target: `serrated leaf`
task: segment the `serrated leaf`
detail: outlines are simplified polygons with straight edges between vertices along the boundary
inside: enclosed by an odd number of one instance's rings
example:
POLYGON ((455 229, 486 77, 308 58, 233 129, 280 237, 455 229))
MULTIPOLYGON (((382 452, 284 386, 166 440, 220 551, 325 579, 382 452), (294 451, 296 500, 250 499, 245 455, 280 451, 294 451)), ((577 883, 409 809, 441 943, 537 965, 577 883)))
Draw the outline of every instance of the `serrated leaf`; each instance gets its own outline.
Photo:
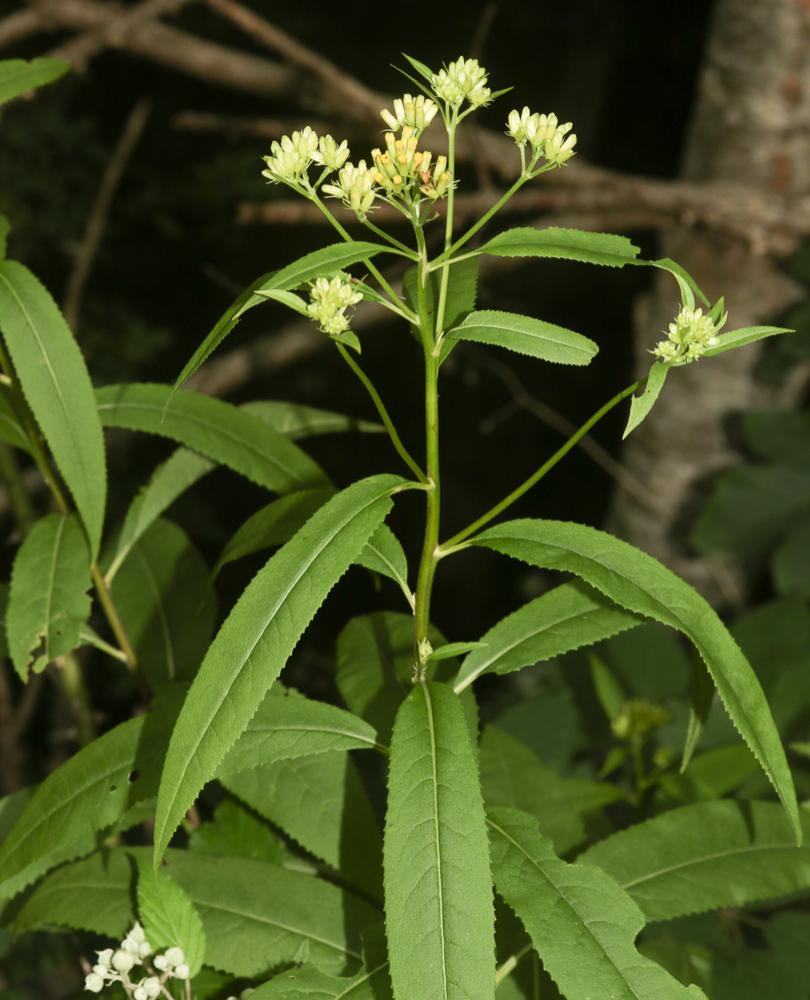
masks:
MULTIPOLYGON (((443 330, 447 331, 459 324, 468 313, 475 309, 477 293, 479 262, 478 257, 473 256, 449 265, 443 324, 443 330)), ((429 272, 425 290, 425 305, 429 325, 435 328, 436 318, 436 306, 440 296, 440 288, 442 271, 439 269, 429 272)), ((414 312, 418 312, 418 289, 419 273, 416 265, 406 271, 403 277, 403 291, 407 303, 414 312)), ((445 340, 442 345, 441 362, 445 359, 454 345, 445 340)))
POLYGON ((730 350, 749 345, 762 339, 785 333, 794 333, 793 329, 768 326, 754 326, 726 332, 718 335, 719 344, 706 350, 705 357, 711 357, 716 356, 730 350))
POLYGON ((291 540, 282 547, 256 575, 241 596, 210 646, 183 706, 168 749, 158 800, 155 839, 155 858, 159 860, 179 822, 204 785, 212 779, 229 749, 243 732, 320 605, 392 507, 391 495, 406 482, 397 476, 381 475, 357 482, 328 501, 291 540))
POLYGON ((230 798, 225 798, 217 806, 210 820, 202 823, 192 831, 189 837, 189 850, 216 856, 243 857, 284 866, 290 858, 290 853, 281 838, 268 825, 240 803, 230 798))
POLYGON ((263 288, 260 286, 255 293, 265 299, 281 303, 301 315, 307 317, 309 316, 306 303, 300 296, 288 291, 263 288))
POLYGON ((29 270, 16 261, 0 261, 0 326, 26 399, 45 438, 59 471, 74 499, 89 539, 92 558, 98 553, 103 524, 106 495, 106 472, 103 436, 94 401, 92 386, 81 352, 50 294, 29 270))
POLYGON ((202 922, 199 915, 183 889, 169 876, 153 871, 147 858, 142 858, 138 866, 137 885, 137 909, 147 939, 155 952, 178 946, 182 949, 185 962, 188 966, 190 978, 198 973, 204 961, 206 942, 202 922))
POLYGON ((288 438, 273 431, 268 425, 242 409, 201 393, 183 392, 173 395, 169 386, 145 383, 106 386, 96 392, 98 413, 105 426, 129 429, 167 437, 243 475, 251 481, 276 492, 323 486, 326 482, 326 476, 316 463, 288 438))
MULTIPOLYGON (((810 888, 810 847, 797 848, 791 826, 777 803, 714 801, 683 806, 617 833, 588 849, 576 862, 597 865, 616 879, 638 904, 649 921, 666 920, 713 909, 741 907, 772 898, 789 895, 810 888)), ((810 813, 805 805, 800 813, 804 829, 810 831, 810 813)))
POLYGON ((27 437, 19 421, 11 400, 10 394, 7 386, 0 384, 0 439, 11 445, 29 453, 31 452, 31 447, 27 437))
POLYGON ((608 876, 594 866, 564 863, 555 855, 550 841, 539 833, 535 819, 514 809, 493 809, 488 812, 493 869, 497 890, 520 917, 547 971, 568 1000, 593 1000, 597 997, 615 1000, 706 1000, 698 986, 685 987, 655 963, 638 953, 634 940, 645 924, 637 904, 608 876))
POLYGON ((461 703, 448 686, 434 683, 416 684, 398 712, 392 742, 384 852, 386 915, 392 984, 398 1000, 420 997, 447 1000, 493 1000, 495 967, 493 903, 483 808, 475 757, 461 703))
POLYGON ((330 487, 320 489, 296 491, 279 498, 257 511, 246 520, 228 541, 212 573, 215 577, 225 565, 242 558, 282 544, 290 539, 306 522, 336 492, 330 487))
POLYGON ((639 619, 603 597, 599 592, 576 581, 561 585, 534 599, 493 626, 482 638, 485 648, 473 652, 464 659, 453 687, 458 693, 484 673, 506 674, 540 662, 546 661, 580 647, 593 644, 639 624, 639 619))
POLYGON ((55 81, 70 70, 70 63, 62 59, 39 57, 29 61, 18 59, 0 61, 0 106, 15 98, 55 81))
POLYGON ((206 564, 181 527, 162 519, 155 522, 132 547, 125 561, 113 580, 111 594, 145 676, 153 690, 168 681, 192 679, 213 635, 216 619, 216 599, 206 564))
POLYGON ((91 603, 88 592, 91 585, 90 556, 86 537, 76 515, 51 514, 37 522, 18 551, 14 560, 6 619, 10 654, 16 670, 22 681, 27 680, 30 670, 38 672, 57 657, 70 652, 80 644, 80 629, 90 615, 91 603))
POLYGON ((215 326, 194 353, 177 378, 175 388, 179 387, 193 375, 231 332, 242 315, 255 306, 268 300, 268 292, 291 290, 317 277, 337 271, 363 260, 368 260, 382 252, 395 252, 388 246, 359 241, 329 245, 306 255, 278 271, 261 276, 244 292, 236 300, 220 318, 215 326))
POLYGON ((640 394, 631 396, 630 411, 625 429, 622 436, 624 440, 648 415, 660 395, 669 370, 669 366, 660 362, 655 362, 651 367, 646 377, 640 394))
POLYGON ((624 236, 583 231, 576 229, 553 227, 538 229, 527 227, 518 227, 506 231, 496 236, 481 247, 479 252, 506 257, 548 257, 616 267, 620 267, 634 262, 640 249, 624 236))
POLYGON ((231 793, 290 836, 308 852, 327 863, 349 884, 362 889, 373 898, 381 898, 382 876, 382 842, 378 823, 355 765, 346 752, 332 752, 262 764, 235 774, 230 772, 217 777, 231 793))
POLYGON ((599 346, 586 337, 560 326, 519 314, 493 310, 473 311, 456 327, 447 334, 448 339, 469 341, 502 347, 518 353, 558 364, 586 365, 598 354, 599 346))
POLYGON ((407 559, 400 543, 390 528, 383 523, 374 533, 356 560, 356 564, 393 580, 400 588, 410 606, 413 608, 415 600, 407 581, 408 572, 407 559))
POLYGON ((391 996, 387 961, 368 970, 364 969, 350 978, 327 975, 312 967, 306 966, 285 971, 251 993, 253 1000, 345 1000, 388 1000, 391 996))
POLYGON ((487 807, 504 806, 520 809, 536 818, 544 835, 552 840, 558 853, 566 853, 585 839, 585 831, 582 821, 569 801, 569 793, 560 777, 540 761, 531 750, 495 726, 490 725, 484 729, 479 750, 482 792, 487 807))
POLYGON ((429 657, 427 662, 436 662, 464 655, 474 650, 485 648, 487 643, 479 641, 461 641, 445 644, 433 650, 429 657))
POLYGON ((731 718, 778 793, 799 839, 801 835, 794 787, 780 739, 761 687, 749 663, 711 606, 695 590, 650 556, 598 529, 567 522, 523 519, 490 528, 474 539, 474 544, 483 545, 538 567, 574 573, 627 610, 662 622, 686 635, 702 656, 731 718))

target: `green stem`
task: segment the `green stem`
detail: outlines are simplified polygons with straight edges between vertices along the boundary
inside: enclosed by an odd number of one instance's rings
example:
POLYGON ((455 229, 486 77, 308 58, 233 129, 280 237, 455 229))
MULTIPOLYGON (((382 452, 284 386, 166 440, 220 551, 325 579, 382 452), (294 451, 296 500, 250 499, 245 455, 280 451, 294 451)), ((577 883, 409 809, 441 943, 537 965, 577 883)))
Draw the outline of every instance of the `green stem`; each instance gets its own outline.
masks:
POLYGON ((366 389, 374 404, 392 443, 398 454, 420 482, 425 483, 429 480, 424 472, 405 447, 387 410, 376 388, 370 379, 352 356, 350 351, 342 344, 338 342, 336 344, 338 351, 366 389))
POLYGON ((513 973, 519 964, 533 949, 533 944, 528 944, 519 951, 511 955, 500 965, 496 971, 495 982, 496 988, 507 978, 513 973))
POLYGON ((467 527, 443 543, 440 548, 440 556, 449 554, 449 550, 462 542, 499 515, 529 490, 551 470, 588 432, 598 422, 617 405, 633 393, 639 386, 641 382, 635 382, 614 396, 598 410, 533 474, 507 496, 467 527))
MULTIPOLYGON (((436 315, 435 331, 433 335, 435 341, 438 341, 442 334, 446 307, 449 278, 449 264, 446 263, 441 272, 440 285, 436 315)), ((452 182, 447 195, 447 211, 445 223, 445 237, 443 258, 450 256, 453 231, 455 186, 452 182)), ((455 115, 447 125, 448 139, 448 170, 454 183, 455 161, 455 137, 457 121, 455 115)), ((423 250, 424 265, 425 271, 424 277, 427 278, 428 264, 423 250)))
POLYGON ((462 236, 451 245, 447 245, 445 250, 433 263, 433 267, 442 266, 453 254, 470 240, 530 178, 528 175, 521 175, 512 185, 462 236))
POLYGON ((87 746, 94 739, 96 734, 91 705, 80 664, 77 657, 72 654, 66 654, 58 660, 58 667, 63 689, 69 701, 72 713, 76 722, 77 736, 77 741, 81 747, 87 746))
POLYGON ((413 253, 412 249, 373 223, 370 219, 366 218, 362 222, 367 228, 402 252, 412 257, 413 253))

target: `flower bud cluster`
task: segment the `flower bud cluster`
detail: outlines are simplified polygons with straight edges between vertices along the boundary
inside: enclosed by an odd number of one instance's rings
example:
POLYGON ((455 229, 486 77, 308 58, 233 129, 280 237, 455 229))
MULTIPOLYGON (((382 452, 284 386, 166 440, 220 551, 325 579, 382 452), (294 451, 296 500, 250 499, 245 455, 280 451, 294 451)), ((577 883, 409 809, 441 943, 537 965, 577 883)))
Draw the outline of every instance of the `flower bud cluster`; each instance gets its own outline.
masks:
POLYGON ((432 76, 432 85, 434 92, 452 108, 458 109, 466 98, 473 109, 487 105, 491 97, 491 90, 486 86, 488 76, 487 72, 476 60, 460 57, 432 76))
POLYGON ((670 714, 662 707, 641 699, 632 699, 624 703, 621 710, 611 724, 614 735, 621 740, 641 740, 654 730, 666 724, 670 718, 670 714))
POLYGON ((324 193, 341 200, 344 205, 352 210, 360 220, 364 220, 372 207, 376 196, 375 187, 375 172, 373 168, 368 166, 364 160, 360 160, 358 164, 346 163, 339 172, 336 183, 325 184, 322 189, 324 193))
POLYGON ((171 947, 163 954, 152 957, 152 949, 140 924, 136 923, 116 949, 110 948, 97 952, 96 961, 86 976, 84 990, 93 993, 100 993, 106 986, 119 983, 131 1000, 154 1000, 164 993, 163 986, 168 979, 188 980, 190 972, 182 950, 178 947, 171 947), (146 974, 140 978, 129 976, 139 965, 146 974))
POLYGON ((717 335, 726 317, 723 317, 717 326, 711 316, 703 314, 702 308, 693 309, 684 306, 669 326, 666 339, 659 342, 651 352, 662 361, 669 363, 690 363, 702 357, 709 348, 716 346, 719 341, 717 335))
POLYGON ((393 105, 393 113, 387 109, 380 110, 380 115, 387 126, 395 133, 405 126, 409 127, 417 137, 432 121, 438 111, 437 105, 431 100, 421 95, 414 97, 408 93, 401 98, 395 99, 393 105))
POLYGON ((321 276, 313 284, 310 293, 310 302, 307 306, 307 311, 311 318, 317 322, 322 330, 331 336, 338 335, 348 330, 350 325, 345 310, 362 300, 362 295, 352 284, 346 275, 339 274, 330 279, 321 276))
POLYGON ((286 183, 296 187, 300 184, 312 163, 317 163, 331 171, 339 170, 346 162, 350 153, 346 140, 338 144, 331 135, 318 136, 308 124, 302 129, 271 143, 271 155, 263 158, 267 168, 261 174, 273 183, 286 183))
POLYGON ((532 149, 534 161, 542 157, 547 163, 562 167, 574 154, 574 147, 578 139, 575 133, 568 134, 573 126, 571 122, 560 124, 555 114, 543 114, 533 113, 525 106, 520 112, 516 108, 510 112, 507 122, 507 134, 511 136, 519 147, 523 148, 528 142, 532 149))

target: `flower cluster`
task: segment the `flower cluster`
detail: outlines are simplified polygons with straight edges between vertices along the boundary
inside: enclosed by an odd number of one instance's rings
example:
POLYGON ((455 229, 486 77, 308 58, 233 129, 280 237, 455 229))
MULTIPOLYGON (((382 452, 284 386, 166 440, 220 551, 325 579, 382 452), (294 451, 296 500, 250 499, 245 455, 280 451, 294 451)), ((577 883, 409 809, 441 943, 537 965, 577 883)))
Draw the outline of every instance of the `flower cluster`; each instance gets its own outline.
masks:
POLYGON ((488 73, 476 60, 460 57, 432 76, 432 86, 437 96, 443 100, 456 111, 466 99, 473 109, 487 105, 491 97, 491 90, 486 86, 488 73))
POLYGON ((438 111, 437 105, 431 100, 421 95, 414 97, 407 93, 401 98, 394 99, 393 113, 387 109, 380 110, 380 115, 388 127, 395 133, 407 125, 417 137, 431 123, 438 111))
POLYGON ((310 302, 307 306, 307 311, 311 318, 317 322, 323 331, 331 336, 339 335, 349 329, 349 321, 345 310, 362 300, 362 294, 355 289, 346 275, 338 274, 330 280, 324 277, 317 278, 310 290, 310 302))
POLYGON ((330 171, 339 170, 347 161, 350 152, 346 140, 338 144, 331 135, 318 136, 308 124, 302 129, 271 143, 271 155, 263 158, 267 168, 261 173, 273 183, 285 183, 298 187, 312 163, 317 163, 330 171))
POLYGON ((666 724, 670 718, 669 713, 662 707, 640 699, 632 699, 624 703, 619 714, 612 722, 611 727, 617 738, 630 741, 642 740, 648 733, 666 724))
POLYGON ((347 163, 339 172, 336 183, 325 184, 322 189, 325 194, 340 199, 344 205, 354 211, 360 220, 364 220, 372 207, 376 196, 375 187, 375 172, 373 168, 368 166, 364 160, 360 160, 358 164, 347 163))
POLYGON ((555 114, 545 114, 531 113, 529 108, 525 106, 520 113, 516 108, 510 112, 507 122, 507 134, 511 136, 519 147, 523 148, 528 142, 532 149, 533 161, 542 157, 549 165, 562 166, 574 155, 574 147, 578 139, 575 133, 568 134, 573 126, 571 122, 560 124, 555 114))
POLYGON ((725 320, 723 316, 717 325, 712 317, 704 314, 701 308, 693 309, 684 306, 669 326, 666 339, 659 342, 651 352, 662 361, 669 363, 690 363, 702 357, 708 349, 717 345, 719 341, 717 335, 725 320))
POLYGON ((146 938, 142 927, 137 922, 116 949, 110 948, 97 952, 96 961, 85 979, 85 990, 92 993, 99 993, 108 985, 120 983, 130 1000, 152 1000, 166 994, 164 984, 168 979, 188 980, 190 971, 181 948, 171 947, 164 953, 151 958, 153 950, 146 938), (129 976, 139 965, 146 974, 140 978, 129 976))

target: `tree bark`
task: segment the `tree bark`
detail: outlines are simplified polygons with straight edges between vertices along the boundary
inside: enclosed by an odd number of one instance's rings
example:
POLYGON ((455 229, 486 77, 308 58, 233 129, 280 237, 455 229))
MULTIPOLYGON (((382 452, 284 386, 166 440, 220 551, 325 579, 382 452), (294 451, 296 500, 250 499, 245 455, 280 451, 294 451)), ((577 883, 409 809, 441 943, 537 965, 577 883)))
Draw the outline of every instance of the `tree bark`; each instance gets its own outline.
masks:
MULTIPOLYGON (((737 182, 773 194, 799 198, 810 191, 810 0, 718 0, 684 158, 683 179, 690 182, 737 182)), ((656 502, 645 505, 625 490, 617 490, 611 518, 614 531, 664 561, 713 600, 734 604, 741 600, 745 587, 740 568, 718 559, 694 558, 684 542, 684 527, 699 495, 699 483, 736 459, 728 441, 723 419, 732 413, 779 401, 772 391, 757 383, 752 374, 760 352, 751 347, 673 371, 658 403, 643 425, 628 439, 624 459, 629 472, 649 485, 656 502)), ((722 232, 677 228, 663 233, 663 253, 681 262, 696 278, 712 301, 725 294, 731 328, 768 322, 800 297, 802 290, 758 248, 756 234, 747 242, 722 232)), ((678 309, 678 298, 672 281, 662 274, 651 293, 638 304, 636 328, 637 366, 642 375, 650 365, 649 350, 678 309)))

